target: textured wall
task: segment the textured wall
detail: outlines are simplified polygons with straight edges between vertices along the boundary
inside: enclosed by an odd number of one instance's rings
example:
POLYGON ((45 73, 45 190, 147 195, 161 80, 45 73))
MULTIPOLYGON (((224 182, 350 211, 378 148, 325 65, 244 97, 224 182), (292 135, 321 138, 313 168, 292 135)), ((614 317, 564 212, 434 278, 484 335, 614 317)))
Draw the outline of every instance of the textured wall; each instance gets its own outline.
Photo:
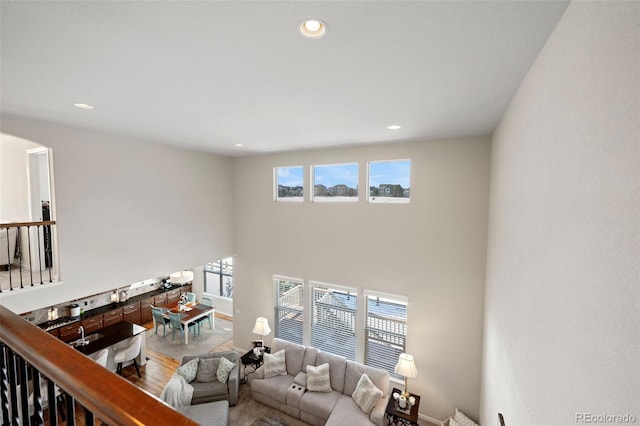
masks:
POLYGON ((639 153, 640 37, 640 2, 575 2, 570 5, 516 94, 493 136, 489 236, 487 269, 481 421, 486 425, 496 424, 498 411, 504 414, 507 425, 563 425, 581 423, 577 413, 620 415, 630 413, 640 420, 640 157, 639 153))

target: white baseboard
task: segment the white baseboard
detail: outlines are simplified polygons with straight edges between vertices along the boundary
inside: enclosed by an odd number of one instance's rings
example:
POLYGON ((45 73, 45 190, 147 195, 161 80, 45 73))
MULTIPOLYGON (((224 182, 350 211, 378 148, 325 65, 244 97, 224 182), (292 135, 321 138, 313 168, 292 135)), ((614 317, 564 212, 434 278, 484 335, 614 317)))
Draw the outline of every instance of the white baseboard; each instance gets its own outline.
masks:
POLYGON ((421 413, 419 413, 418 416, 420 419, 425 420, 433 424, 440 426, 444 426, 444 422, 448 419, 446 419, 443 421, 436 419, 421 413))

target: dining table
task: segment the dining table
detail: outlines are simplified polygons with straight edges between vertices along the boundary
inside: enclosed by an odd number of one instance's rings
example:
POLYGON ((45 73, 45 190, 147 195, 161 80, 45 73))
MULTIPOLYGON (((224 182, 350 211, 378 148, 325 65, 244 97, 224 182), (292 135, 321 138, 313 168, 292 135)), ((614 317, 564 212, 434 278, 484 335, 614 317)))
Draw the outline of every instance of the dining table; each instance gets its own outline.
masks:
POLYGON ((169 318, 169 312, 180 314, 180 321, 184 330, 185 344, 188 344, 188 337, 189 335, 188 330, 189 324, 208 316, 210 317, 211 325, 213 330, 215 307, 193 302, 189 302, 191 303, 168 305, 163 308, 163 315, 167 318, 169 318))

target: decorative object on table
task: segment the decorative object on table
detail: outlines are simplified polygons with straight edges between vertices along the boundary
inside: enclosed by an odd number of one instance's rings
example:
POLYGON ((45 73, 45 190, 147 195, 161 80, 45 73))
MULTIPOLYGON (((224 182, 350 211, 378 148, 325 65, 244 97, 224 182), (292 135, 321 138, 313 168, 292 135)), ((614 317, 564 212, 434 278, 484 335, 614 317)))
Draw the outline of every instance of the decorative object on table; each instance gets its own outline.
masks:
POLYGON ((399 389, 393 387, 391 394, 392 396, 388 400, 385 413, 386 424, 418 425, 418 413, 420 401, 420 396, 415 394, 408 397, 403 396, 399 389), (404 401, 404 409, 401 405, 401 401, 404 401), (395 397, 396 393, 399 397, 395 397))
POLYGON ((405 409, 406 409, 407 403, 407 399, 404 395, 400 395, 400 396, 398 399, 398 404, 400 408, 405 409))
POLYGON ((405 385, 402 394, 405 398, 409 397, 407 382, 408 378, 417 378, 417 370, 414 359, 412 355, 406 353, 402 353, 399 357, 398 362, 395 367, 394 372, 399 375, 404 376, 404 381, 405 385))
POLYGON ((254 348, 254 353, 262 353, 262 347, 264 347, 264 336, 268 335, 271 331, 268 323, 268 319, 264 317, 258 317, 253 328, 252 333, 257 334, 261 336, 260 345, 256 345, 254 348))

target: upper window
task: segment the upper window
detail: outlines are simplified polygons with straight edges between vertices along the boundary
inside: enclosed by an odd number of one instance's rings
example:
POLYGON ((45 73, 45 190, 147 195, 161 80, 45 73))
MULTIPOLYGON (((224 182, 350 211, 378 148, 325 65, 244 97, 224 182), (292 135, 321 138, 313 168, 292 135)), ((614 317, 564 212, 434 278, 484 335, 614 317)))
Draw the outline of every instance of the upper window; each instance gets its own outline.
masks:
POLYGON ((204 268, 205 280, 205 292, 218 296, 229 298, 233 298, 233 258, 231 257, 206 264, 204 268))
POLYGON ((357 289, 340 288, 312 282, 311 317, 311 345, 321 350, 343 356, 351 360, 355 360, 356 352, 356 327, 357 289))
POLYGON ((406 299, 399 296, 382 296, 370 292, 366 297, 365 353, 365 364, 385 370, 392 374, 396 363, 400 354, 405 352, 406 344, 407 303, 406 299))
POLYGON ((316 165, 312 166, 312 174, 313 190, 312 201, 319 202, 358 202, 358 163, 350 163, 348 164, 322 165, 316 165))
POLYGON ((376 161, 368 163, 368 172, 369 202, 374 203, 408 203, 410 199, 410 180, 411 160, 394 160, 392 161, 376 161))
POLYGON ((303 345, 303 327, 304 297, 304 287, 303 280, 280 277, 274 277, 275 299, 275 315, 274 336, 278 338, 297 343, 303 345))
POLYGON ((293 166, 291 167, 277 167, 274 169, 275 191, 275 201, 303 201, 303 194, 304 190, 303 179, 303 166, 293 166))

